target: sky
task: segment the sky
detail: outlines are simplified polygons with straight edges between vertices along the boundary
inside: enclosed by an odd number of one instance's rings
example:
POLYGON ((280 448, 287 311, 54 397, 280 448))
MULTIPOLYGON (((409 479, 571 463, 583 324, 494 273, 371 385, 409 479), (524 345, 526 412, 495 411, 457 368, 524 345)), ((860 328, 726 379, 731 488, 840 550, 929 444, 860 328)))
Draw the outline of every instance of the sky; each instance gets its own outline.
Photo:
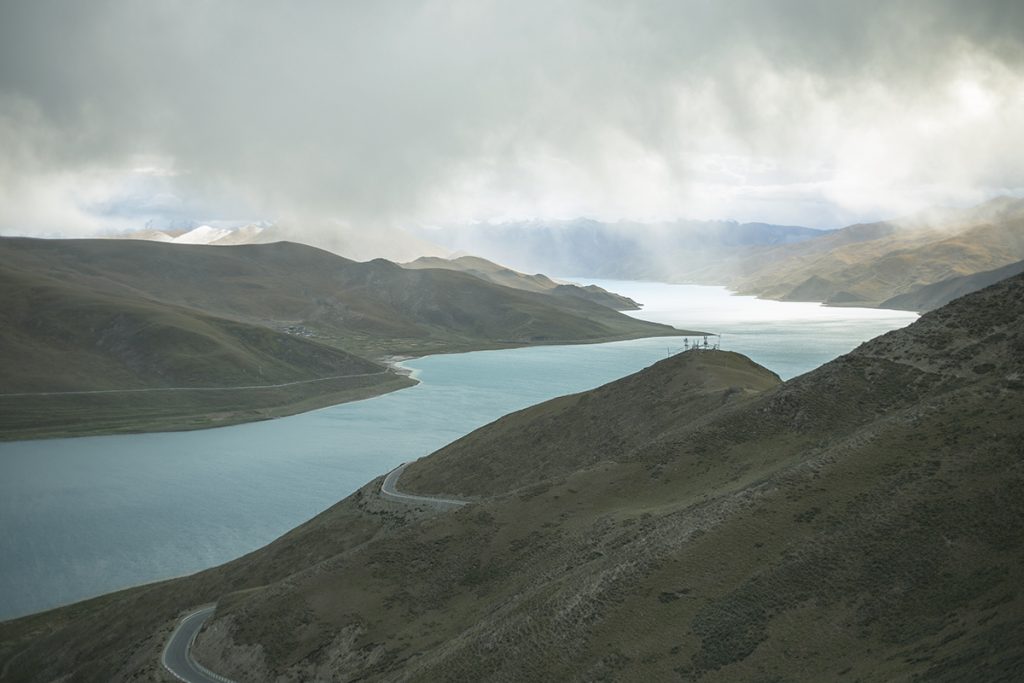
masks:
POLYGON ((1019 1, 901 0, 841 2, 798 0, 507 0, 350 2, 215 0, 0 0, 0 235, 85 236, 145 227, 271 221, 311 234, 386 240, 395 228, 586 216, 600 220, 726 219, 830 227, 900 215, 935 205, 964 205, 1024 189, 1024 3, 1019 1))

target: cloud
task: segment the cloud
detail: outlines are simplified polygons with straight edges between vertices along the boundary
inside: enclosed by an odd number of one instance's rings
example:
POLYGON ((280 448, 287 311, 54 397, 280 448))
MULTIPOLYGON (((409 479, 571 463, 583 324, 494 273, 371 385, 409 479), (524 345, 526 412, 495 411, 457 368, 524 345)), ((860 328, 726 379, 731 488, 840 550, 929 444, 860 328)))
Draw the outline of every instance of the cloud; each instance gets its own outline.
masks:
POLYGON ((267 217, 298 226, 380 232, 409 223, 589 215, 608 219, 687 216, 822 223, 915 208, 923 203, 967 201, 1024 187, 1024 171, 1017 162, 1024 150, 1024 6, 1017 2, 928 1, 834 3, 788 0, 625 2, 578 0, 515 3, 484 0, 367 3, 175 0, 162 3, 42 1, 3 4, 0 26, 0 133, 1 231, 87 233, 118 222, 118 200, 145 204, 144 191, 178 198, 199 217, 267 217), (139 183, 146 170, 161 183, 139 183))

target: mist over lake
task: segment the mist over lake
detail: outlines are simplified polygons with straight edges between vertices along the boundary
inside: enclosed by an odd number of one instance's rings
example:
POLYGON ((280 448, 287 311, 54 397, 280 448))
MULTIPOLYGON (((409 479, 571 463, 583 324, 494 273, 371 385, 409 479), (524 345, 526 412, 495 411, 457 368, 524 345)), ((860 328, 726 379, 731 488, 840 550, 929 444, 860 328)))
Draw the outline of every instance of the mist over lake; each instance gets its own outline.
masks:
MULTIPOLYGON (((0 619, 29 613, 135 584, 186 574, 230 560, 263 545, 402 462, 423 456, 501 415, 556 396, 588 389, 641 369, 684 347, 682 336, 590 345, 548 346, 425 357, 404 363, 422 383, 395 393, 276 420, 201 431, 0 443, 0 619)), ((807 371, 884 332, 910 324, 916 314, 873 309, 829 308, 813 304, 777 302, 730 295, 724 288, 621 281, 596 281, 598 285, 645 303, 637 317, 721 335, 722 348, 743 353, 787 379, 807 371)))

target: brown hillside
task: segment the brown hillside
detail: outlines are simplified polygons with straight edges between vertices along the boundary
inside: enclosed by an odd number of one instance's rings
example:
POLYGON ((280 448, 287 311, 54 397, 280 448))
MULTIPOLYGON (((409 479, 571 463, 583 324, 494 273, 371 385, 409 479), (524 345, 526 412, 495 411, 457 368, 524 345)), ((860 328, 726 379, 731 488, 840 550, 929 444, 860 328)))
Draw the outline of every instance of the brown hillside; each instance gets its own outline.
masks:
POLYGON ((1001 198, 974 208, 931 212, 899 221, 852 226, 809 241, 753 252, 735 267, 738 274, 731 283, 741 291, 769 298, 849 304, 874 305, 917 288, 951 278, 996 269, 1024 258, 1024 201, 1001 198))

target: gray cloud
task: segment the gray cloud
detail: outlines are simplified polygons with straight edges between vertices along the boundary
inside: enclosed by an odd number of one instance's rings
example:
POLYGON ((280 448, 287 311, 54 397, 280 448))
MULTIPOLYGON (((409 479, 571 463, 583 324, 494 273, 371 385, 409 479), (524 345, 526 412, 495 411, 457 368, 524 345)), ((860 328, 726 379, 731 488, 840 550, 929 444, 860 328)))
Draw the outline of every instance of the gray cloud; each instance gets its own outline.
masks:
POLYGON ((920 201, 961 201, 996 191, 1024 187, 1024 174, 1016 162, 1024 151, 1023 53, 1024 7, 1018 2, 927 1, 831 3, 791 0, 625 2, 268 2, 183 0, 162 2, 40 0, 0 4, 0 231, 96 231, 109 220, 92 209, 123 193, 135 167, 155 165, 168 170, 173 193, 219 217, 267 215, 296 225, 347 226, 356 233, 411 222, 584 214, 636 218, 646 215, 826 220, 904 209, 920 201))

